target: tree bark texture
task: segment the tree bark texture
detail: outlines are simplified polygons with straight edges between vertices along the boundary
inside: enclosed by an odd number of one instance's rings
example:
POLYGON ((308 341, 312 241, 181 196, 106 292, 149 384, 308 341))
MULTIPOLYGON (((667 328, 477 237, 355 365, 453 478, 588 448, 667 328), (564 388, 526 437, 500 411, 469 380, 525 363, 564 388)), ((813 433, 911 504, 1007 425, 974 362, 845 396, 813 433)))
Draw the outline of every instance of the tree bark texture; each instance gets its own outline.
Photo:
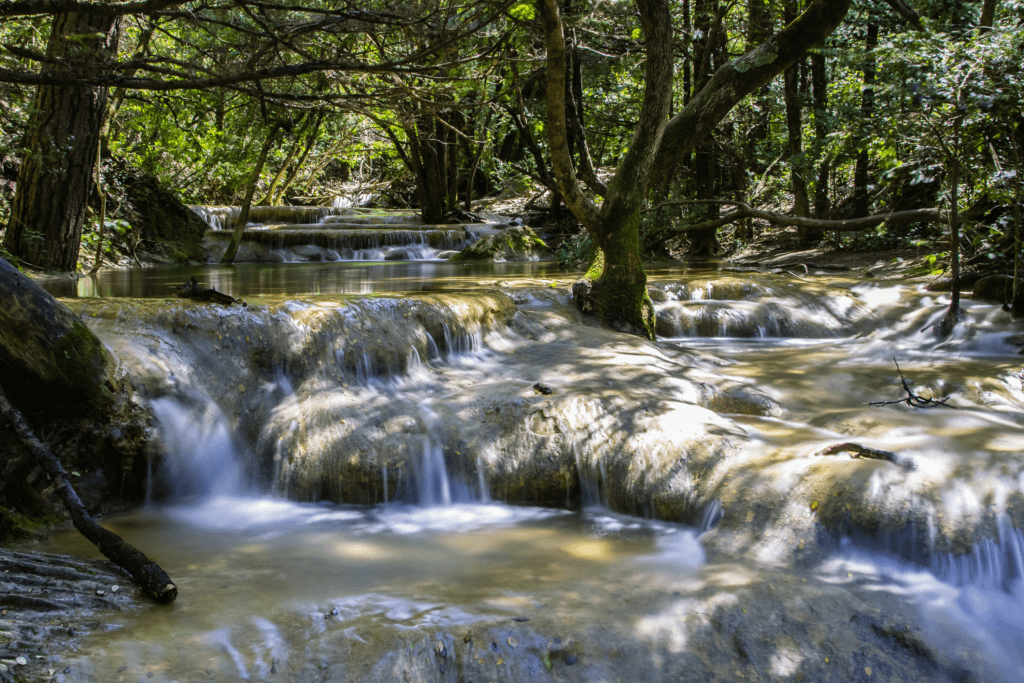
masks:
MULTIPOLYGON (((718 171, 716 162, 714 137, 710 136, 699 144, 696 151, 694 167, 695 195, 698 199, 712 199, 717 197, 718 171)), ((709 227, 704 229, 698 229, 687 232, 691 244, 687 254, 692 258, 714 258, 718 253, 720 246, 717 239, 717 227, 709 227)), ((709 204, 704 222, 713 221, 719 217, 719 204, 709 204)))
POLYGON ((33 412, 44 409, 52 413, 94 414, 105 410, 114 400, 118 382, 115 378, 116 362, 92 332, 66 307, 6 261, 0 258, 0 375, 7 390, 25 399, 19 402, 22 408, 33 412))
MULTIPOLYGON (((400 156, 414 174, 422 219, 425 224, 441 223, 444 217, 456 204, 450 204, 454 193, 450 190, 451 176, 449 153, 457 154, 453 132, 428 112, 420 112, 413 123, 403 126, 408 142, 400 156)), ((392 134, 392 140, 396 147, 403 147, 402 143, 392 134)))
POLYGON ((878 43, 878 24, 871 18, 867 27, 865 43, 865 49, 868 55, 864 65, 863 76, 861 115, 858 136, 858 145, 855 169, 853 204, 854 217, 858 218, 868 215, 870 211, 869 178, 869 158, 868 149, 870 141, 874 104, 874 88, 876 72, 876 61, 873 55, 878 43))
POLYGON ((162 603, 172 602, 177 596, 177 588, 164 570, 140 551, 124 541, 116 534, 100 526, 89 513, 71 484, 67 474, 59 460, 35 435, 19 410, 10 403, 2 387, 0 387, 0 413, 9 420, 21 441, 44 468, 56 486, 56 490, 72 519, 75 528, 94 544, 109 559, 128 572, 151 598, 162 603))
POLYGON ((814 191, 814 217, 820 219, 829 219, 831 215, 831 206, 829 196, 829 179, 831 167, 831 157, 826 148, 829 129, 828 123, 827 96, 828 79, 826 58, 822 52, 816 52, 811 55, 812 92, 814 105, 815 155, 818 160, 818 173, 814 191))
MULTIPOLYGON (((802 140, 802 104, 799 89, 799 78, 800 60, 786 69, 784 73, 784 95, 788 135, 791 184, 794 200, 792 212, 795 216, 810 217, 802 140)), ((786 0, 784 11, 784 23, 788 24, 797 17, 794 0, 786 0)), ((808 235, 800 233, 801 241, 808 242, 808 235)))
MULTIPOLYGON (((28 143, 22 159, 4 245, 15 256, 40 267, 72 272, 76 268, 86 205, 92 186, 92 173, 97 151, 97 138, 105 116, 107 103, 107 88, 84 86, 39 86, 35 97, 35 111, 29 125, 28 143)), ((54 17, 46 54, 56 59, 71 58, 88 60, 90 71, 102 70, 106 62, 116 58, 120 29, 119 16, 85 13, 66 13, 54 17)), ((71 71, 69 67, 47 65, 43 73, 71 71)))

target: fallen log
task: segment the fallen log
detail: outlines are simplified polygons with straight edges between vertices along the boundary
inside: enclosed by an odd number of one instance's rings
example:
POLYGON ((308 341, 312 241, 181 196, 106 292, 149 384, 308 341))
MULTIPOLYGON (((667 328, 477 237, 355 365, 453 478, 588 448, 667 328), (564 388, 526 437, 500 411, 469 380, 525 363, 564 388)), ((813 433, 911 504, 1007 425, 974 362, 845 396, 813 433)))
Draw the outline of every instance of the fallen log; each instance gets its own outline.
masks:
POLYGON ((7 398, 6 394, 0 385, 0 413, 10 422, 21 441, 43 467, 56 486, 56 490, 72 519, 75 528, 94 544, 109 559, 127 571, 140 585, 145 593, 158 602, 163 603, 172 602, 177 596, 177 588, 165 571, 140 551, 124 541, 116 534, 100 526, 89 513, 71 484, 67 474, 59 460, 36 436, 22 414, 7 398))

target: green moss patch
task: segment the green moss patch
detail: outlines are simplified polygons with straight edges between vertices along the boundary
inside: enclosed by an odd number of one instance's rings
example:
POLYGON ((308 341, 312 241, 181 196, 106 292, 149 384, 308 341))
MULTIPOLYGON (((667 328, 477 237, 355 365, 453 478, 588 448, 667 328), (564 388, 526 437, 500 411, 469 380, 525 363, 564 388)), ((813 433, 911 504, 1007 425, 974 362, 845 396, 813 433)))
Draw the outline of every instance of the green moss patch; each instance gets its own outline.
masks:
POLYGON ((450 259, 454 261, 465 260, 486 261, 515 261, 526 260, 546 254, 549 250, 547 245, 529 226, 516 226, 504 229, 501 233, 483 238, 450 259))

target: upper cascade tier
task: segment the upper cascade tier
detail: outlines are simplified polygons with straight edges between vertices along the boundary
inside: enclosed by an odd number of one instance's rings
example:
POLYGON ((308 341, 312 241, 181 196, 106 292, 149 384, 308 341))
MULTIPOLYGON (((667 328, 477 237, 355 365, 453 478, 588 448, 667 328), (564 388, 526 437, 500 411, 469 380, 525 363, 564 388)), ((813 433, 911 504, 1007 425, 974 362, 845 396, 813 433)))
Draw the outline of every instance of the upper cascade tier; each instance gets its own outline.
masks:
MULTIPOLYGON (((411 210, 387 210, 347 207, 291 206, 252 206, 235 262, 381 261, 444 259, 483 237, 499 230, 505 225, 497 222, 443 225, 424 224, 419 214, 411 210)), ((240 213, 240 206, 191 206, 209 227, 204 244, 208 260, 217 260, 226 247, 240 213)))

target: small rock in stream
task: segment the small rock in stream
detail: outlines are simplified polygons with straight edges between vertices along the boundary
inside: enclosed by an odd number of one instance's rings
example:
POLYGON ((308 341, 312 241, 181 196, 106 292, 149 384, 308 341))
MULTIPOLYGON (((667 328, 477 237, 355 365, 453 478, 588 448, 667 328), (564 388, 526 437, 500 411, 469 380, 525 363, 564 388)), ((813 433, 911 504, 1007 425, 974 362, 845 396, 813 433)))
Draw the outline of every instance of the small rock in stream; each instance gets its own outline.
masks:
POLYGON ((536 382, 532 388, 536 391, 544 395, 548 395, 552 394, 552 389, 547 385, 540 382, 536 382))
POLYGON ((567 666, 572 666, 577 663, 578 659, 575 655, 570 654, 565 657, 565 662, 567 666))

